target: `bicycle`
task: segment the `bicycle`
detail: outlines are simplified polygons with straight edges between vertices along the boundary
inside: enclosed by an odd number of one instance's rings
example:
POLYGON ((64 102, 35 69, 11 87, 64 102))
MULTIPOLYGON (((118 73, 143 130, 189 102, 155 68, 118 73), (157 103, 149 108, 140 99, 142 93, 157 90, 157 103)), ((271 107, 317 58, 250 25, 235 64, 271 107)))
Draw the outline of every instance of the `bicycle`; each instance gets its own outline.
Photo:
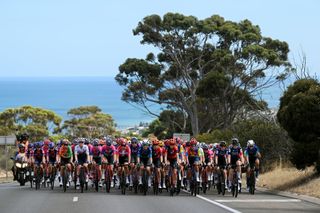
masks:
POLYGON ((109 193, 111 188, 111 183, 113 180, 112 181, 113 175, 113 173, 111 169, 111 165, 109 164, 106 165, 105 174, 105 182, 106 192, 109 193))
POLYGON ((218 179, 217 188, 218 194, 222 194, 224 197, 225 193, 225 181, 224 172, 224 168, 219 167, 221 168, 219 168, 218 179))
POLYGON ((200 190, 199 184, 196 177, 196 171, 194 163, 192 166, 191 164, 191 172, 190 187, 191 196, 197 196, 195 195, 199 194, 199 190, 200 190))
POLYGON ((147 194, 148 190, 148 184, 149 176, 146 168, 144 168, 142 175, 142 181, 141 192, 145 195, 147 194))
POLYGON ((63 190, 65 193, 67 188, 67 184, 69 181, 69 177, 70 173, 66 165, 62 165, 61 168, 61 172, 62 184, 63 190))
POLYGON ((202 191, 205 195, 206 193, 206 192, 209 187, 208 188, 209 183, 208 180, 208 176, 206 168, 206 165, 203 165, 201 173, 202 184, 201 182, 202 190, 202 191))
POLYGON ((49 169, 50 173, 49 177, 51 189, 52 190, 54 189, 54 185, 57 171, 56 165, 55 164, 53 165, 49 165, 49 169))
POLYGON ((233 197, 237 197, 239 192, 239 181, 237 175, 236 168, 235 170, 236 166, 237 165, 233 166, 232 165, 233 172, 233 176, 231 184, 231 189, 233 197))
POLYGON ((248 182, 247 184, 249 188, 249 193, 253 195, 254 195, 255 191, 256 178, 255 174, 254 170, 255 172, 255 166, 252 167, 252 169, 250 165, 248 165, 250 168, 248 182))
POLYGON ((95 163, 93 163, 91 169, 92 167, 91 173, 93 177, 93 181, 94 187, 96 192, 98 192, 99 188, 99 181, 101 177, 101 173, 99 169, 99 165, 95 163))
POLYGON ((158 195, 159 191, 159 180, 158 182, 159 178, 159 175, 157 169, 158 168, 154 166, 153 169, 153 187, 154 195, 158 195))
POLYGON ((36 169, 35 172, 35 176, 34 174, 35 178, 35 188, 36 190, 40 189, 40 185, 42 178, 42 169, 40 165, 35 165, 36 169))
POLYGON ((120 182, 120 186, 121 192, 123 195, 126 193, 126 175, 123 167, 125 166, 121 166, 120 182))

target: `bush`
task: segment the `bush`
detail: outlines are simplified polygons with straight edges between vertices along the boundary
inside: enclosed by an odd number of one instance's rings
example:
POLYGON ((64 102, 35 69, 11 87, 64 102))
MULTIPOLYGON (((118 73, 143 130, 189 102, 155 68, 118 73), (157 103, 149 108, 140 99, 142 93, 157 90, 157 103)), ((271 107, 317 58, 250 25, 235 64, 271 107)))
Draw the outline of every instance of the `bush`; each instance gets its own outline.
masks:
POLYGON ((224 130, 215 130, 209 133, 198 135, 197 139, 204 142, 211 143, 218 142, 224 140, 230 143, 233 136, 239 138, 240 143, 243 148, 247 147, 246 146, 246 142, 251 139, 254 140, 260 149, 262 157, 261 163, 263 171, 267 171, 273 168, 274 164, 285 162, 289 160, 292 149, 292 143, 288 137, 285 130, 273 123, 268 122, 261 120, 249 120, 245 121, 240 121, 234 124, 230 129, 224 130))

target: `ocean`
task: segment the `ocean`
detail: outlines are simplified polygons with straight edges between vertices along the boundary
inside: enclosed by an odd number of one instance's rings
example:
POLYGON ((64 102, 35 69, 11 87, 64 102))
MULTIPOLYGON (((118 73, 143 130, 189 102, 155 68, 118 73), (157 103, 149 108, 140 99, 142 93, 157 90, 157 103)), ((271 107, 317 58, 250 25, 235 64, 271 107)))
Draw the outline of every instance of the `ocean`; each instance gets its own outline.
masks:
MULTIPOLYGON (((33 78, 0 78, 0 112, 6 109, 25 105, 29 105, 43 108, 51 110, 64 118, 62 119, 68 119, 67 111, 72 108, 90 105, 95 105, 101 108, 103 112, 111 115, 115 121, 118 129, 124 129, 132 126, 137 125, 141 122, 150 122, 155 118, 138 108, 121 100, 123 88, 117 84, 113 77, 77 77, 33 78)), ((263 99, 266 100, 270 107, 277 107, 279 103, 279 99, 281 92, 279 87, 275 86, 264 91, 262 95, 263 99)), ((160 106, 151 106, 155 112, 161 110, 160 106)))

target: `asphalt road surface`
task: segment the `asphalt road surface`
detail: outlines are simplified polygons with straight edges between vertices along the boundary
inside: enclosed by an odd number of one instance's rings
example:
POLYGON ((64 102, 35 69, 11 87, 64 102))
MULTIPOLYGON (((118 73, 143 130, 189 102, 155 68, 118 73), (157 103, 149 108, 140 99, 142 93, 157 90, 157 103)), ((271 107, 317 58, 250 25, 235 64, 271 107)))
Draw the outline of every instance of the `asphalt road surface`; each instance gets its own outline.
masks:
POLYGON ((21 187, 16 183, 5 183, 0 185, 0 213, 68 213, 103 212, 122 213, 126 212, 135 213, 161 213, 165 212, 172 213, 184 212, 182 213, 209 212, 219 213, 226 212, 231 212, 235 213, 242 212, 288 212, 292 213, 297 212, 309 212, 320 213, 320 205, 301 200, 257 191, 254 196, 244 192, 234 199, 229 192, 225 196, 217 195, 216 191, 212 190, 205 195, 202 194, 196 197, 191 196, 186 192, 181 192, 179 196, 170 197, 168 193, 164 192, 156 196, 150 192, 148 196, 136 195, 132 192, 128 192, 123 196, 119 190, 113 189, 109 195, 103 191, 95 192, 91 187, 82 194, 70 187, 65 194, 60 187, 56 187, 52 190, 48 188, 42 188, 37 191, 28 185, 21 187))

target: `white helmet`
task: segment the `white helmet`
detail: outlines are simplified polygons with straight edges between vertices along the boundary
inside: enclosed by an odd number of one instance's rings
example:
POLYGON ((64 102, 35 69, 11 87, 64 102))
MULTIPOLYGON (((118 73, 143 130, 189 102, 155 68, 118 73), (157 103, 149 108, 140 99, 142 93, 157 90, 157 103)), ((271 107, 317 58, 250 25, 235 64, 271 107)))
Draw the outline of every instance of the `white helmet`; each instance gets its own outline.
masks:
POLYGON ((252 140, 248 140, 247 145, 248 146, 254 146, 255 144, 256 143, 252 140))

